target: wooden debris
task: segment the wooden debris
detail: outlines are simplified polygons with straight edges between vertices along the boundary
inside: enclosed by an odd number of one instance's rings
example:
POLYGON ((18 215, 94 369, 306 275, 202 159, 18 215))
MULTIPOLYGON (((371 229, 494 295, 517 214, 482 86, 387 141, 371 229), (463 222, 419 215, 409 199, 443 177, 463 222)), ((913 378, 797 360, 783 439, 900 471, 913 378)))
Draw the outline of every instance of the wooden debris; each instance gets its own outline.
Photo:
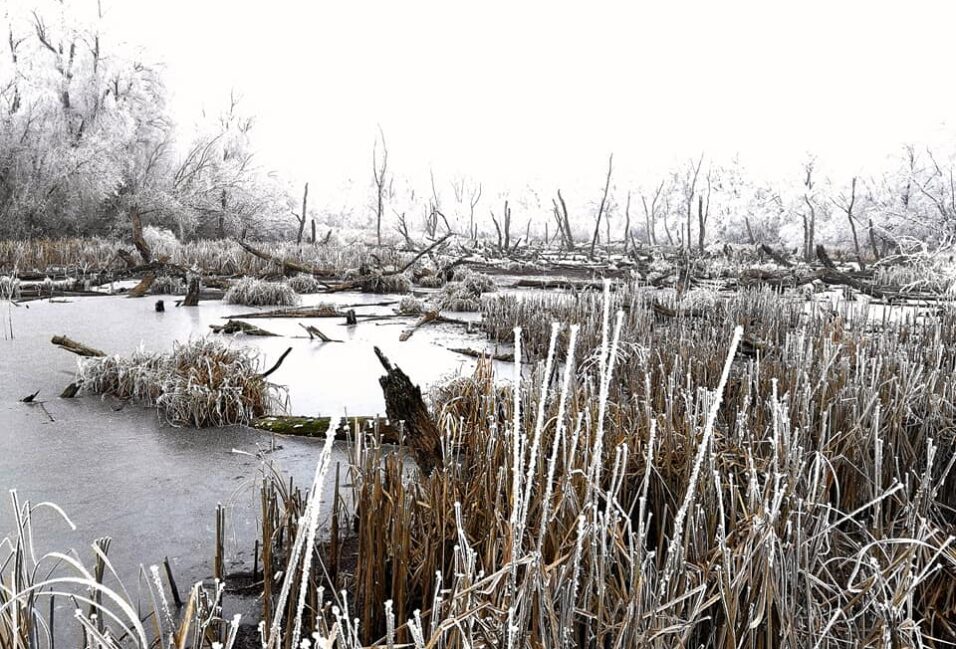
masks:
POLYGON ((190 275, 188 279, 187 293, 181 304, 187 307, 195 307, 199 305, 200 291, 200 280, 198 275, 190 275))
POLYGON ((413 335, 417 329, 426 324, 437 321, 439 318, 439 314, 437 310, 433 311, 427 312, 421 316, 417 322, 407 329, 402 332, 399 337, 399 340, 403 342, 408 340, 413 335))
POLYGON ((281 416, 266 416, 254 420, 251 426, 257 429, 280 434, 310 437, 324 437, 332 423, 337 424, 334 430, 335 438, 342 441, 346 441, 354 438, 354 429, 356 422, 361 430, 368 431, 377 425, 383 442, 395 444, 399 443, 399 429, 391 425, 387 419, 378 417, 349 417, 346 422, 339 418, 323 417, 281 416))
POLYGON ((291 275, 297 273, 311 274, 316 277, 323 278, 335 277, 334 271, 312 267, 293 261, 280 259, 248 244, 243 241, 239 240, 237 244, 247 252, 263 260, 274 263, 280 266, 284 275, 291 275))
POLYGON ((74 398, 77 394, 81 386, 76 382, 72 382, 66 387, 60 395, 60 398, 74 398))
POLYGON ((214 333, 231 334, 241 333, 252 336, 276 336, 277 334, 260 328, 254 325, 238 320, 229 319, 225 325, 209 325, 214 333))
POLYGON ((316 338, 323 342, 344 342, 337 339, 331 339, 317 328, 311 325, 305 325, 299 322, 299 326, 303 328, 308 333, 310 340, 316 338))
POLYGON ((349 309, 345 314, 346 320, 346 325, 353 326, 357 325, 357 320, 355 312, 353 309, 349 309))
POLYGON ((80 356, 89 357, 102 357, 107 355, 104 352, 73 340, 65 336, 54 336, 50 341, 55 345, 80 356))
POLYGON ((387 416, 391 422, 404 422, 404 437, 413 451, 421 471, 427 475, 435 468, 442 458, 441 435, 424 402, 420 387, 413 384, 409 378, 399 367, 392 365, 379 348, 375 346, 374 351, 386 371, 386 375, 379 378, 385 399, 387 416))
POLYGON ((41 390, 38 390, 33 393, 22 398, 18 400, 23 403, 33 403, 41 390))
POLYGON ((346 314, 333 305, 321 304, 316 306, 283 308, 266 311, 246 313, 233 316, 246 319, 261 318, 322 318, 341 317, 346 314))
POLYGON ((495 353, 488 351, 481 351, 470 348, 449 348, 450 351, 467 356, 475 358, 489 358, 496 361, 507 362, 514 362, 514 353, 495 353))
POLYGON ((274 365, 268 370, 259 375, 263 379, 267 378, 268 376, 277 371, 284 361, 288 354, 292 351, 292 347, 289 347, 280 357, 274 365))
POLYGON ((146 273, 137 285, 128 292, 127 296, 131 298, 140 298, 146 295, 156 278, 156 274, 151 271, 146 273))

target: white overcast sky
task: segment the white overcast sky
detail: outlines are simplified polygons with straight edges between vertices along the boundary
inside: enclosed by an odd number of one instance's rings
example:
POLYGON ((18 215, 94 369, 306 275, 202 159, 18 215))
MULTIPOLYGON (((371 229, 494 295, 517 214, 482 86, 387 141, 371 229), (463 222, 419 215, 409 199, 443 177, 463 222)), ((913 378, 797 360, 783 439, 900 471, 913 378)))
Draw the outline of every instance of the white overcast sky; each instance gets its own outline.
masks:
POLYGON ((142 43, 167 63, 176 114, 187 123, 202 106, 216 110, 235 87, 257 118, 257 143, 263 162, 295 179, 366 179, 378 124, 386 131, 394 171, 403 174, 466 174, 486 182, 533 183, 548 191, 555 184, 602 177, 610 151, 620 173, 638 176, 701 151, 717 157, 739 154, 749 166, 773 175, 797 168, 806 151, 816 152, 841 173, 876 164, 905 140, 926 138, 956 114, 954 23, 956 2, 891 2, 805 1, 795 2, 529 2, 371 1, 104 0, 127 41, 142 43))

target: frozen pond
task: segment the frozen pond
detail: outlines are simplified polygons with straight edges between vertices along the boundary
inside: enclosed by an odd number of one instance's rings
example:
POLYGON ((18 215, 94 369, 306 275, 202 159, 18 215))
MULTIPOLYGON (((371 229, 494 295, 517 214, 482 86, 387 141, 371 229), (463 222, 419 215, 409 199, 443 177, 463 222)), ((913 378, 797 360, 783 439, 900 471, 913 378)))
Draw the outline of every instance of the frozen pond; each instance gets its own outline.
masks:
MULTIPOLYGON (((16 488, 21 500, 52 501, 64 508, 78 527, 74 533, 47 511, 36 520, 38 550, 76 548, 84 559, 90 559, 89 544, 99 536, 113 537, 109 555, 129 586, 134 585, 138 566, 159 563, 168 554, 181 589, 211 573, 216 503, 228 504, 227 560, 238 557, 250 562, 258 509, 257 478, 263 453, 303 487, 311 481, 322 440, 278 437, 276 452, 267 453, 273 440, 268 434, 241 427, 200 430, 167 426, 154 410, 88 395, 70 400, 57 398, 75 374, 77 357, 50 344, 52 335, 64 335, 104 351, 124 355, 142 346, 148 350, 169 351, 174 342, 209 333, 209 324, 224 324, 223 316, 264 310, 205 301, 197 308, 174 308, 175 298, 165 296, 166 312, 154 312, 155 298, 109 297, 74 298, 68 302, 33 301, 17 307, 0 302, 0 446, 0 486, 4 496, 0 511, 4 535, 13 529, 8 491, 16 488), (19 398, 38 390, 42 406, 19 403, 19 398)), ((391 307, 356 307, 360 320, 356 327, 341 326, 343 319, 256 319, 249 322, 283 336, 272 338, 233 336, 231 344, 255 346, 261 351, 263 368, 270 366, 288 346, 294 349, 270 380, 288 387, 292 415, 385 414, 378 378, 383 372, 371 348, 376 345, 423 388, 444 377, 473 369, 474 361, 445 347, 482 347, 482 337, 448 325, 430 325, 402 343, 398 334, 415 318, 362 322, 361 315, 391 313, 391 307), (310 323, 344 344, 310 341, 298 322, 310 323)), ((389 296, 344 293, 321 298, 340 304, 371 303, 397 299, 389 296)), ((341 446, 333 460, 345 464, 347 448, 341 446)))

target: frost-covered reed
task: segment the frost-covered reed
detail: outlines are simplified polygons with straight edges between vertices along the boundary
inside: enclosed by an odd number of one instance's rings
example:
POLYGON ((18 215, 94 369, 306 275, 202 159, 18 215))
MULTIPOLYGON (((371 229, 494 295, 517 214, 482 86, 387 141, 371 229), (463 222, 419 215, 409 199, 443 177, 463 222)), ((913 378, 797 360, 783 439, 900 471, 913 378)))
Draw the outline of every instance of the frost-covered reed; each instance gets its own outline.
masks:
POLYGON ((171 424, 200 427, 246 424, 258 417, 283 407, 283 401, 279 389, 261 377, 262 370, 257 353, 249 348, 233 347, 215 338, 208 337, 175 344, 172 352, 167 354, 139 350, 127 357, 111 356, 80 359, 78 381, 82 389, 94 393, 111 395, 124 399, 132 399, 149 406, 159 408, 171 424))
POLYGON ((235 282, 225 293, 224 301, 229 304, 252 306, 293 306, 298 304, 300 300, 299 296, 290 284, 284 281, 276 282, 267 281, 249 277, 244 277, 235 282))

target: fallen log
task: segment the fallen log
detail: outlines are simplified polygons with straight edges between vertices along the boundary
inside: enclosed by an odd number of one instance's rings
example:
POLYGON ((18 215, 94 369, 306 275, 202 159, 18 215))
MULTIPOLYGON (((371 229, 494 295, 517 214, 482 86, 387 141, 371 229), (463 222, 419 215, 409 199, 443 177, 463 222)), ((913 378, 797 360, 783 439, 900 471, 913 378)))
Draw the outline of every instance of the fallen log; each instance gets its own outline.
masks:
POLYGON ((330 278, 335 276, 335 272, 330 270, 317 268, 296 262, 275 257, 248 244, 243 241, 239 240, 238 245, 250 254, 266 261, 279 265, 282 269, 283 275, 290 275, 294 273, 299 273, 310 274, 319 278, 330 278))
POLYGON ((383 442, 394 444, 399 443, 399 427, 392 426, 387 419, 379 417, 349 417, 346 422, 340 418, 322 417, 287 416, 266 416, 254 420, 251 425, 253 428, 279 434, 309 437, 324 437, 332 424, 335 423, 334 434, 336 439, 342 441, 348 441, 354 438, 355 427, 357 423, 361 431, 369 431, 374 430, 376 426, 383 442))
POLYGON ((107 355, 104 352, 73 340, 65 336, 54 336, 51 340, 52 344, 80 356, 89 357, 102 357, 107 355))
POLYGON ((404 330, 399 336, 399 340, 403 342, 408 340, 415 332, 419 328, 430 322, 434 322, 438 320, 439 316, 437 309, 436 311, 427 312, 420 317, 412 326, 404 330))
POLYGON ((378 380, 383 389, 386 405, 386 414, 391 422, 404 422, 404 438, 413 452, 422 472, 427 475, 440 463, 442 456, 441 435, 424 402, 420 387, 413 384, 409 378, 399 367, 393 365, 377 346, 373 350, 387 373, 378 380))
POLYGON ((265 337, 277 336, 277 334, 260 328, 254 325, 238 320, 229 319, 225 325, 209 325, 214 333, 231 334, 241 333, 253 336, 267 336, 265 337))
POLYGON ((759 249, 773 259, 777 264, 786 268, 792 267, 793 263, 788 260, 783 254, 772 249, 769 245, 762 243, 759 249))
POLYGON ((258 318, 323 318, 342 317, 346 314, 333 305, 321 304, 316 306, 304 307, 281 308, 268 311, 246 313, 233 316, 236 318, 243 318, 247 319, 258 318))
POLYGON ((481 351, 470 348, 449 348, 449 351, 475 358, 489 358, 496 361, 507 362, 514 362, 514 353, 495 353, 488 351, 481 351))

